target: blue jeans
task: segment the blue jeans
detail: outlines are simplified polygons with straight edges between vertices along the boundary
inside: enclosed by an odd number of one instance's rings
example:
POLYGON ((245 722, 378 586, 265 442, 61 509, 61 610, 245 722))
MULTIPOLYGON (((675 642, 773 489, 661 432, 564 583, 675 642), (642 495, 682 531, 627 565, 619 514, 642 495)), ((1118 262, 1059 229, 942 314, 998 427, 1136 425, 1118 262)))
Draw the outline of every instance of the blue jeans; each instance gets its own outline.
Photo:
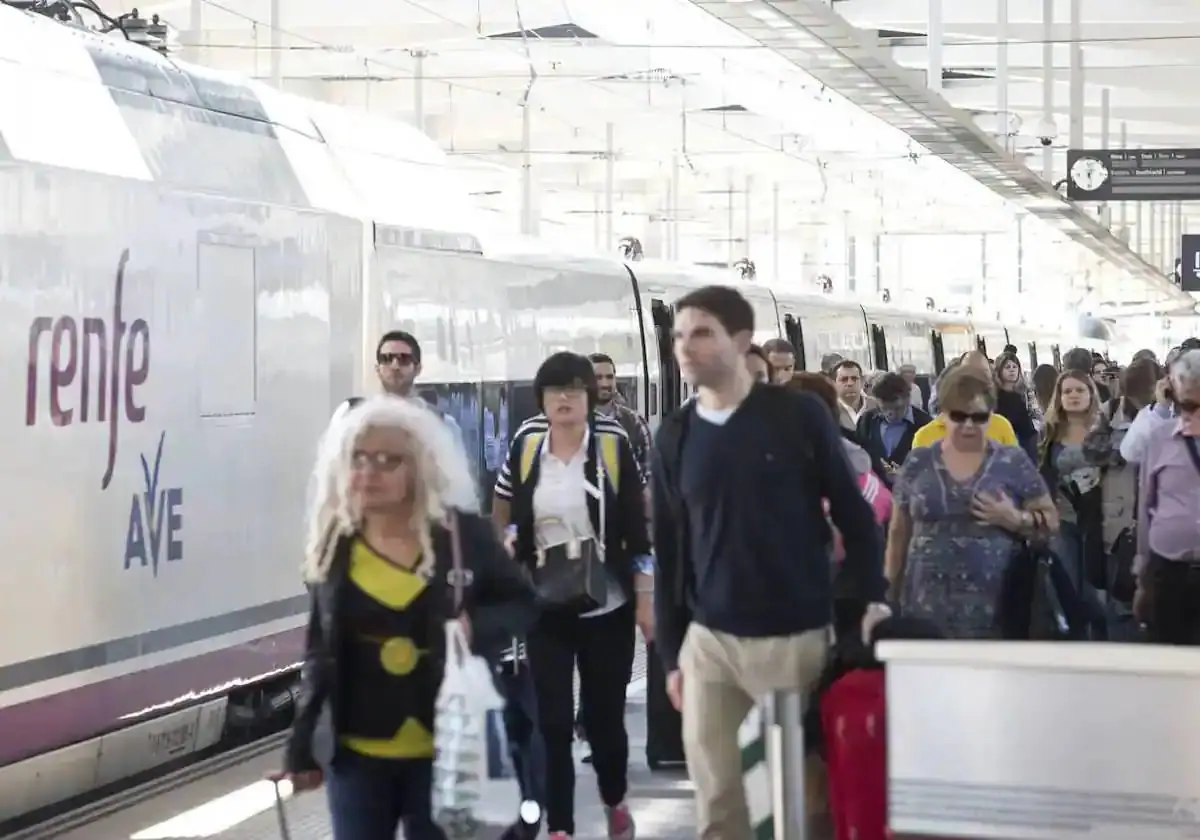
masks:
POLYGON ((446 840, 445 834, 432 818, 433 763, 431 759, 379 759, 360 755, 349 750, 341 750, 326 775, 325 784, 331 820, 333 840, 395 840, 400 825, 406 840, 446 840))

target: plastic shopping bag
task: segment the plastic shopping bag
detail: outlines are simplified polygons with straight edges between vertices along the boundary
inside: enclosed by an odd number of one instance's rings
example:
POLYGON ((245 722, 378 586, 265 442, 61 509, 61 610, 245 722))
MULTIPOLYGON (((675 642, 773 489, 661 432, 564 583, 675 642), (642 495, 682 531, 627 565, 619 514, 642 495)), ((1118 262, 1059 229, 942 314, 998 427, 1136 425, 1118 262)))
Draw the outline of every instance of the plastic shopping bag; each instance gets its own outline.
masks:
POLYGON ((436 705, 433 807, 435 819, 452 840, 476 837, 485 817, 480 813, 488 780, 487 724, 489 712, 502 710, 504 703, 494 684, 489 666, 485 660, 471 653, 462 624, 455 619, 446 623, 446 660, 444 677, 436 705))

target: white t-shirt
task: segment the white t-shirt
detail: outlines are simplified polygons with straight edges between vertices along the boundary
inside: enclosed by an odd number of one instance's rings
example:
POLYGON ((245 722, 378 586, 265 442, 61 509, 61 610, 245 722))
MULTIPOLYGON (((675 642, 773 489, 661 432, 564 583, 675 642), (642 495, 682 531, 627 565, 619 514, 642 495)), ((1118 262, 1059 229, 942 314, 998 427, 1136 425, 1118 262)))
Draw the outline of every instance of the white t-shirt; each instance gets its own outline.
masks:
MULTIPOLYGON (((565 462, 551 453, 549 431, 542 443, 538 478, 532 499, 537 541, 542 546, 560 545, 574 538, 595 537, 587 502, 589 493, 585 470, 590 431, 587 431, 577 453, 565 462)), ((606 614, 622 606, 626 601, 625 594, 613 575, 609 573, 606 605, 581 616, 592 617, 606 614)))

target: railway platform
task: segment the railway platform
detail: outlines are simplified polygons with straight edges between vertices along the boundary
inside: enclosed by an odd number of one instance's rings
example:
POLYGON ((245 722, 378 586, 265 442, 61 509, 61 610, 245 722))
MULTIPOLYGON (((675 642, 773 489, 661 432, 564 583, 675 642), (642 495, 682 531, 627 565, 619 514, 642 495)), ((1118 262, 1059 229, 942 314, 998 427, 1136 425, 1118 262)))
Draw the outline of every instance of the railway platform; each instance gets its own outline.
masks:
MULTIPOLYGON (((281 764, 278 750, 266 753, 86 825, 56 837, 61 840, 280 840, 273 787, 264 776, 281 764)), ((645 645, 638 643, 628 691, 627 724, 630 740, 630 804, 637 822, 639 840, 686 840, 695 836, 691 785, 682 770, 651 773, 645 763, 646 725, 645 697, 646 675, 645 645)), ((331 840, 324 792, 319 791, 285 799, 285 809, 291 840, 331 840)), ((603 812, 590 766, 583 763, 584 748, 575 750, 578 764, 577 811, 577 840, 598 840, 607 837, 603 812)), ((483 803, 484 813, 504 812, 508 803, 483 803)))

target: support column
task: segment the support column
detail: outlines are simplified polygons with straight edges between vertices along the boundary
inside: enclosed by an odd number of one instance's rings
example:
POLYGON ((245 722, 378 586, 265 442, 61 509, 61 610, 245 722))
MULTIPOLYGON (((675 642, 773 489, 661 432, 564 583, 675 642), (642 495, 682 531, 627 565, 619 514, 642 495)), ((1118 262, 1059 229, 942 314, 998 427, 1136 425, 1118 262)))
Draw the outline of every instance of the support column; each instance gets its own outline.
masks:
POLYGON ((679 235, 679 223, 678 219, 680 203, 680 162, 677 154, 672 157, 671 182, 671 190, 672 200, 670 206, 671 225, 670 230, 671 253, 674 260, 680 260, 679 235))
POLYGON ((269 10, 270 45, 271 49, 270 58, 270 71, 271 85, 277 89, 282 89, 283 83, 282 61, 283 53, 281 4, 282 0, 271 0, 269 10))
POLYGON ((426 130, 425 125, 424 91, 425 83, 425 60, 428 55, 426 50, 415 50, 411 52, 413 60, 413 123, 423 134, 426 130))
POLYGON ((538 236, 540 224, 535 204, 531 140, 532 130, 532 110, 530 102, 522 106, 522 156, 520 234, 526 236, 538 236))
POLYGON ((774 183, 772 187, 771 245, 772 259, 772 275, 773 282, 778 283, 780 279, 780 189, 779 183, 774 183))
MULTIPOLYGON (((1121 228, 1127 231, 1128 227, 1128 202, 1123 200, 1118 204, 1119 224, 1121 228)), ((1127 122, 1121 121, 1119 128, 1119 148, 1123 149, 1127 148, 1127 122)), ((1129 241, 1128 233, 1126 235, 1127 241, 1129 241)))
MULTIPOLYGON (((1147 246, 1146 227, 1144 223, 1145 216, 1143 203, 1139 202, 1134 202, 1134 234, 1131 238, 1131 246, 1138 255, 1144 257, 1148 249, 1147 246)), ((1126 202, 1122 202, 1122 210, 1125 209, 1126 202)))
POLYGON ((1182 226, 1182 202, 1174 202, 1171 209, 1171 222, 1170 259, 1167 268, 1168 272, 1174 271, 1175 260, 1181 258, 1181 251, 1180 242, 1183 231, 1182 226))
POLYGON ((731 172, 730 174, 727 190, 727 222, 726 229, 727 251, 727 267, 731 268, 736 261, 734 236, 735 228, 735 215, 734 200, 735 192, 731 172))
MULTIPOLYGON (((1053 42, 1054 0, 1042 0, 1042 17, 1043 43, 1042 47, 1043 103, 1043 120, 1050 124, 1054 124, 1054 46, 1053 42)), ((1055 181, 1053 169, 1053 149, 1047 146, 1043 151, 1043 178, 1051 184, 1055 181)))
POLYGON ((203 27, 203 0, 191 0, 189 8, 189 21, 184 54, 184 60, 191 63, 198 64, 203 64, 203 44, 204 40, 203 27))
POLYGON ((751 254, 753 230, 752 205, 752 176, 747 175, 745 181, 743 203, 743 241, 743 256, 750 259, 754 259, 751 254))
POLYGON ((1069 31, 1070 35, 1069 56, 1069 145, 1073 148, 1082 148, 1085 144, 1084 138, 1085 114, 1085 84, 1082 47, 1082 31, 1081 10, 1082 0, 1069 0, 1069 31))
POLYGON ((1149 243, 1147 261, 1152 265, 1157 265, 1158 259, 1158 232, 1156 206, 1157 202, 1148 202, 1147 214, 1148 218, 1147 228, 1149 243))
POLYGON ((1016 218, 1016 258, 1017 256, 1016 276, 1017 292, 1018 296, 1024 294, 1024 215, 1021 215, 1016 218))
POLYGON ((605 129, 605 244, 606 250, 613 250, 617 245, 614 229, 615 153, 615 127, 613 123, 607 123, 605 129))
MULTIPOLYGON (((1101 97, 1100 106, 1101 114, 1100 137, 1100 148, 1107 150, 1110 146, 1110 89, 1106 87, 1101 90, 1101 97)), ((1107 203, 1102 203, 1099 208, 1100 222, 1111 229, 1112 225, 1111 214, 1111 209, 1107 203)))
POLYGON ((940 93, 943 88, 943 57, 944 35, 943 0, 929 0, 928 15, 927 55, 928 59, 927 78, 927 85, 930 89, 940 93))
POLYGON ((997 39, 996 72, 997 111, 1000 129, 998 138, 1005 150, 1011 153, 1010 123, 1008 90, 1009 82, 1008 41, 1008 26, 1009 22, 1008 7, 1008 0, 997 0, 997 39))

